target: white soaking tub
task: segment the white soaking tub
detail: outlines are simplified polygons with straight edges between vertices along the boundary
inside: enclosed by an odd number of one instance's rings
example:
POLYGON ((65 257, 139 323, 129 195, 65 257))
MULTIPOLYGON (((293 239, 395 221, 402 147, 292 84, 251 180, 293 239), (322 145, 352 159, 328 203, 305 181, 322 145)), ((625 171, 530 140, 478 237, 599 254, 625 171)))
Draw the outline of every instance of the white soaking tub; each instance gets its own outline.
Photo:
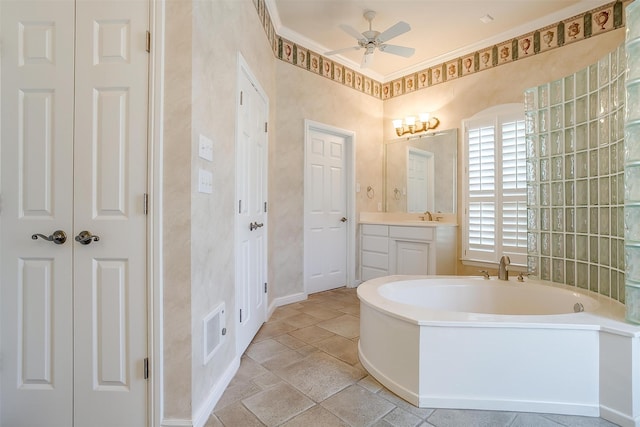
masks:
POLYGON ((519 282, 513 277, 508 281, 461 276, 388 276, 367 281, 359 286, 357 292, 361 302, 359 354, 361 362, 371 375, 396 394, 418 407, 503 410, 599 416, 621 425, 640 427, 640 327, 624 322, 624 305, 609 298, 573 287, 529 279, 519 282))

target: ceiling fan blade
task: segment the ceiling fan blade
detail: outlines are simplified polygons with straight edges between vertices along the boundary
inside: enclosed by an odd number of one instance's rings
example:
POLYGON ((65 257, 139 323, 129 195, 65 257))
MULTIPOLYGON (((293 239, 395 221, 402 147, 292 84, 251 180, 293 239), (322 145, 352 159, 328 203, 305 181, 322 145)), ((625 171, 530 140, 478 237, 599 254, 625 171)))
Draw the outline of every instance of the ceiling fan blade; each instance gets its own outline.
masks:
POLYGON ((413 48, 401 46, 393 45, 388 45, 384 44, 379 46, 379 50, 382 52, 389 53, 405 57, 410 57, 415 53, 415 49, 413 48))
POLYGON ((380 34, 377 38, 379 42, 383 43, 391 39, 407 32, 411 30, 411 28, 409 24, 403 21, 400 21, 380 34))
POLYGON ((323 53, 325 54, 323 55, 327 55, 327 56, 336 54, 353 50, 358 50, 362 48, 359 46, 351 46, 353 47, 349 47, 331 51, 323 53))
POLYGON ((373 64, 373 56, 374 58, 373 52, 369 53, 365 53, 362 60, 361 64, 361 68, 367 68, 373 64))
POLYGON ((344 31, 350 35, 358 40, 362 40, 365 38, 364 37, 361 33, 351 26, 346 24, 340 24, 339 27, 344 31))

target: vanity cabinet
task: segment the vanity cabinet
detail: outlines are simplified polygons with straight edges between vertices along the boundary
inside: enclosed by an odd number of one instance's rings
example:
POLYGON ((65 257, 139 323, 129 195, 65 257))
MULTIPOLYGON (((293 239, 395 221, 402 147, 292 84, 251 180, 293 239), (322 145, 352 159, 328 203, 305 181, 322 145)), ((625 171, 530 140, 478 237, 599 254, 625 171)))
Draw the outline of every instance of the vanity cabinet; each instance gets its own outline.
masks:
POLYGON ((361 280, 364 281, 378 277, 397 274, 408 275, 439 275, 455 274, 455 245, 456 239, 455 226, 415 226, 372 224, 361 224, 360 230, 361 240, 360 262, 361 270, 361 280))
POLYGON ((389 275, 389 253, 388 226, 375 224, 361 224, 361 255, 360 259, 361 271, 361 280, 364 281, 375 278, 389 275))

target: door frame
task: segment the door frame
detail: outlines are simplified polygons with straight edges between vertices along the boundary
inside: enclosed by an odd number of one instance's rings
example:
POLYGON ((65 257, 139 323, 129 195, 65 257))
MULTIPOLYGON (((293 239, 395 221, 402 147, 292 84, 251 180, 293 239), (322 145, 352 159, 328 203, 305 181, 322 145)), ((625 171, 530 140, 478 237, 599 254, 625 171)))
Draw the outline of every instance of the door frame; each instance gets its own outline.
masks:
POLYGON ((307 262, 306 255, 308 252, 308 242, 305 237, 308 224, 310 223, 306 201, 308 192, 307 167, 308 152, 307 148, 310 141, 310 135, 312 131, 316 131, 345 138, 345 173, 346 183, 345 194, 347 199, 345 216, 347 219, 347 233, 346 252, 347 256, 346 273, 346 287, 355 287, 356 232, 357 226, 356 222, 355 183, 355 158, 356 136, 355 132, 307 119, 304 120, 304 170, 303 174, 304 188, 304 192, 303 249, 303 271, 304 291, 305 295, 309 294, 309 287, 307 277, 307 262))
POLYGON ((163 312, 162 308, 163 296, 163 218, 162 214, 163 204, 163 129, 164 111, 163 107, 164 93, 165 14, 166 0, 154 0, 150 2, 149 21, 149 30, 151 34, 149 65, 148 156, 147 160, 148 174, 148 192, 147 245, 147 284, 148 294, 147 298, 148 316, 148 357, 151 365, 148 383, 148 417, 150 426, 162 425, 163 419, 163 312))

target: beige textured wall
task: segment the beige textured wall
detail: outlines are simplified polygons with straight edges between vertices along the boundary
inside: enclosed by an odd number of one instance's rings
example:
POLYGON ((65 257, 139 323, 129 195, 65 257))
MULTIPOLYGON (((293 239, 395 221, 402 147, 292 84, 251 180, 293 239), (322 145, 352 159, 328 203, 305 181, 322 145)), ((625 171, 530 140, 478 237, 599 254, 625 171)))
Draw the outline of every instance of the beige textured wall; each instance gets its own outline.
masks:
MULTIPOLYGON (((618 47, 624 40, 624 28, 611 32, 524 59, 441 84, 384 102, 384 122, 383 131, 385 140, 393 139, 395 135, 391 120, 427 111, 440 119, 439 129, 458 128, 458 207, 462 204, 461 192, 464 168, 460 156, 464 151, 462 144, 464 137, 461 127, 461 121, 489 107, 506 103, 523 102, 523 93, 525 89, 561 78, 598 61, 602 56, 618 47)), ((478 274, 478 267, 466 267, 459 263, 458 274, 478 274)), ((460 257, 461 235, 459 226, 458 239, 458 258, 460 257)), ((462 214, 458 208, 458 224, 463 222, 462 214)))
POLYGON ((164 413, 167 418, 191 419, 191 360, 192 356, 191 339, 191 234, 190 225, 191 207, 190 186, 191 154, 190 150, 192 101, 191 96, 191 51, 191 2, 168 1, 166 5, 165 52, 164 125, 163 144, 164 156, 163 196, 164 200, 163 213, 163 268, 163 316, 164 330, 163 335, 164 413))
POLYGON ((275 130, 275 141, 270 147, 269 170, 269 206, 269 280, 272 285, 270 299, 304 292, 303 282, 304 158, 304 120, 307 119, 356 132, 356 182, 360 183, 363 190, 356 195, 356 208, 357 212, 377 210, 377 202, 382 202, 382 101, 343 86, 318 75, 282 61, 277 61, 277 100, 275 130), (365 188, 371 184, 376 191, 375 199, 367 199, 365 188))
POLYGON ((234 223, 235 217, 235 119, 237 110, 238 52, 240 52, 268 98, 275 99, 275 59, 251 1, 218 0, 214 1, 194 1, 193 6, 193 103, 191 157, 192 202, 191 217, 191 254, 192 356, 192 400, 194 416, 198 414, 209 394, 236 356, 235 257, 234 223), (226 303, 227 338, 212 360, 203 366, 203 319, 222 302, 226 303), (197 177, 199 168, 213 172, 213 195, 198 193, 197 177), (212 139, 214 143, 212 163, 198 157, 198 142, 200 134, 212 139))
MULTIPOLYGON (((164 419, 187 420, 199 415, 208 397, 236 356, 235 327, 234 217, 235 205, 235 127, 238 56, 240 51, 270 100, 275 100, 275 60, 251 0, 181 1, 172 0, 166 2, 166 31, 164 149, 164 354, 164 419), (222 302, 226 303, 227 338, 212 360, 203 366, 203 318, 222 302), (199 168, 213 172, 213 195, 208 195, 197 192, 197 177, 199 168), (198 157, 198 141, 201 134, 214 140, 214 161, 209 162, 198 157)), ((272 105, 270 122, 276 116, 272 105)))

